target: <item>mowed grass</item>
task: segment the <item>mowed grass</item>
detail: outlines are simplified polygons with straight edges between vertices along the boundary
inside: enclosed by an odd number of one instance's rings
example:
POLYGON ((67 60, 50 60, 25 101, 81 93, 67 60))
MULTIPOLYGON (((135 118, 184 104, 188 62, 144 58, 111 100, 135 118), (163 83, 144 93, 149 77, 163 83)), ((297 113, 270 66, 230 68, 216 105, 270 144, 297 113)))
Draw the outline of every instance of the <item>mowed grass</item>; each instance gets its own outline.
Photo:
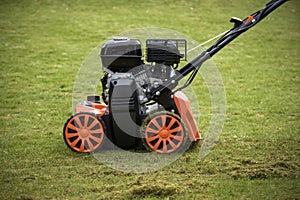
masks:
MULTIPOLYGON (((74 153, 67 148, 63 141, 62 132, 63 125, 72 112, 72 91, 78 70, 88 54, 104 40, 121 32, 136 28, 153 27, 173 29, 201 42, 231 27, 228 21, 231 16, 244 17, 262 7, 266 1, 211 0, 191 1, 63 1, 51 0, 41 1, 35 0, 9 1, 0 1, 0 67, 1 73, 0 148, 1 154, 0 161, 1 199, 146 199, 300 199, 299 159, 300 153, 299 93, 300 33, 300 2, 295 0, 288 2, 255 27, 236 40, 215 56, 214 60, 223 77, 227 100, 226 121, 218 142, 212 152, 203 159, 199 159, 198 155, 202 142, 196 144, 174 163, 156 172, 140 174, 126 173, 114 170, 100 163, 91 155, 74 153)), ((210 117, 210 99, 204 80, 198 79, 193 84, 202 112, 207 113, 200 117, 199 126, 203 136, 207 134, 210 117)))

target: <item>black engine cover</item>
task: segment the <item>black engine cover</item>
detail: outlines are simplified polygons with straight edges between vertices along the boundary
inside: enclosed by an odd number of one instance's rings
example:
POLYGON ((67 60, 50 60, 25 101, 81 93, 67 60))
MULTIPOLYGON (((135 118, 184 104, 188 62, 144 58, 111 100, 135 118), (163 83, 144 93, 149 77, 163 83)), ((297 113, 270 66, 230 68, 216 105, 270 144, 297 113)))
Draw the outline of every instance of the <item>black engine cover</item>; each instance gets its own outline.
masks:
POLYGON ((117 73, 112 76, 110 80, 109 97, 109 107, 112 129, 113 133, 113 143, 119 147, 125 149, 129 149, 136 148, 140 146, 140 142, 139 127, 141 124, 141 119, 140 115, 141 111, 138 100, 138 94, 137 85, 135 79, 128 73, 117 73))
POLYGON ((141 64, 142 64, 142 59, 141 61, 142 55, 141 45, 140 41, 136 40, 131 40, 124 38, 119 39, 115 38, 104 43, 101 49, 101 53, 100 55, 103 66, 114 72, 126 72, 135 67, 141 64))

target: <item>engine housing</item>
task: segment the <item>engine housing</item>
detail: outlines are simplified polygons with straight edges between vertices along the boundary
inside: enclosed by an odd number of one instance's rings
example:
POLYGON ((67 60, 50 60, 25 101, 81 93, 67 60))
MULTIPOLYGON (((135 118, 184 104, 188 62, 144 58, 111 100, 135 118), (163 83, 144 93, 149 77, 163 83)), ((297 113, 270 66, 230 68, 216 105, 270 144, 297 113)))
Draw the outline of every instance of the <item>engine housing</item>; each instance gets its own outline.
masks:
POLYGON ((109 110, 112 128, 114 134, 113 139, 115 144, 120 147, 125 149, 132 148, 136 147, 140 145, 140 139, 139 128, 142 122, 142 117, 145 112, 142 108, 142 106, 139 102, 138 95, 138 87, 136 83, 135 78, 129 73, 114 73, 110 79, 109 88, 109 110))

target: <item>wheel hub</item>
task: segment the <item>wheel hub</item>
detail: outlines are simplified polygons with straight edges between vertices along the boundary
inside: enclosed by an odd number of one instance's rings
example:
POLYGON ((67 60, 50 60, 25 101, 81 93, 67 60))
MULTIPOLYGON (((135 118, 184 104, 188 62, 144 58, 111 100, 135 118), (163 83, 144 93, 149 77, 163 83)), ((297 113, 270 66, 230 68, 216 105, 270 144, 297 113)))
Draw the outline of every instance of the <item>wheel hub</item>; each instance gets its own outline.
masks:
POLYGON ((84 138, 88 137, 89 133, 89 130, 85 129, 81 129, 80 131, 79 129, 79 134, 81 138, 84 138))
POLYGON ((164 129, 160 131, 159 134, 163 139, 166 139, 169 135, 169 131, 164 129))

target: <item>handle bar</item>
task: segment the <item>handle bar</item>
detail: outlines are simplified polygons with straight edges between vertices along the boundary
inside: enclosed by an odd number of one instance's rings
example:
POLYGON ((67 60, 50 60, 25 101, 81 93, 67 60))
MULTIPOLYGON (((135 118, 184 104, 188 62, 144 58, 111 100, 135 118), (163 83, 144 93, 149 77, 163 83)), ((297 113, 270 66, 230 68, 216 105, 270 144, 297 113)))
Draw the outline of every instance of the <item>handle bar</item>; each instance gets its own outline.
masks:
POLYGON ((162 85, 157 88, 153 89, 148 95, 149 100, 161 95, 165 91, 169 91, 177 86, 178 81, 182 79, 182 78, 190 73, 192 73, 184 85, 178 89, 176 91, 184 88, 191 84, 196 75, 203 63, 209 59, 224 47, 241 34, 257 24, 259 22, 273 11, 288 0, 272 0, 267 3, 263 9, 259 10, 245 18, 243 21, 237 18, 231 18, 230 22, 234 22, 234 27, 227 32, 218 40, 210 47, 181 68, 182 69, 178 70, 176 75, 162 85))

